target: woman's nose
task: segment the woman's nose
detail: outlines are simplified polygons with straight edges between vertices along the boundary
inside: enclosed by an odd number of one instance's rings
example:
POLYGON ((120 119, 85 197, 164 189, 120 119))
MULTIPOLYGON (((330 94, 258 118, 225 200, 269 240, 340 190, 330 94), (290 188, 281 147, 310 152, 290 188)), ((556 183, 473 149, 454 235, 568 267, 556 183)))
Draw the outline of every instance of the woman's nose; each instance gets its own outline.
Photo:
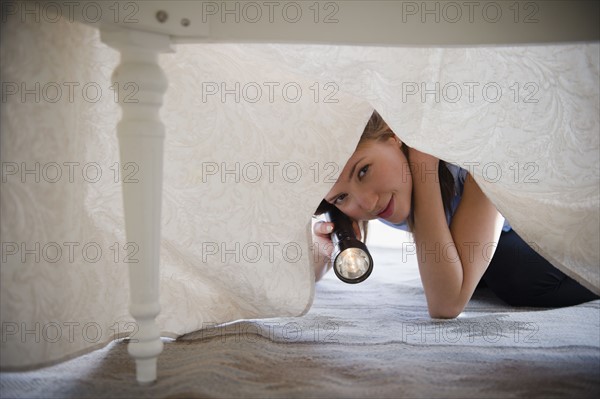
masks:
POLYGON ((376 193, 370 191, 368 192, 362 192, 358 195, 356 197, 357 204, 362 211, 366 213, 372 214, 376 210, 377 202, 377 197, 376 193))

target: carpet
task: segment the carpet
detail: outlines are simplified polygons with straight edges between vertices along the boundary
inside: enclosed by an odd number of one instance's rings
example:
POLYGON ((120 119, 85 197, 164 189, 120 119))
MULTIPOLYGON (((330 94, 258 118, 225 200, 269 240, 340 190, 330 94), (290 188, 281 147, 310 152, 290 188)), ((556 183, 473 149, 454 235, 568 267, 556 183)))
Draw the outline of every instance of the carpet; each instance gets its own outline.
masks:
POLYGON ((155 398, 222 398, 237 397, 260 398, 335 398, 461 397, 494 398, 596 397, 600 392, 600 300, 568 308, 552 309, 510 308, 485 289, 478 290, 464 312, 456 320, 437 320, 429 318, 415 258, 387 248, 371 248, 376 267, 369 279, 358 285, 345 285, 331 273, 317 284, 314 305, 304 317, 240 321, 219 326, 205 322, 205 329, 172 340, 164 339, 165 347, 158 361, 158 382, 142 387, 135 382, 134 363, 128 354, 125 340, 114 341, 104 348, 53 366, 26 372, 4 372, 0 374, 1 398, 155 398))

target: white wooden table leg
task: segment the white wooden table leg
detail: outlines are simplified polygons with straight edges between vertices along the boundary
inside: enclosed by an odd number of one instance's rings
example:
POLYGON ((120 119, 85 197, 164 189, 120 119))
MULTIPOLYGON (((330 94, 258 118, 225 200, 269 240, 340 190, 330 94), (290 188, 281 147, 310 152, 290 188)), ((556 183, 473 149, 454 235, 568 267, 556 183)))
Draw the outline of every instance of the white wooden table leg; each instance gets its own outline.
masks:
POLYGON ((169 36, 137 31, 119 30, 101 30, 102 41, 121 52, 121 62, 113 73, 113 81, 118 92, 123 114, 117 128, 119 140, 127 242, 134 244, 128 248, 140 249, 131 256, 129 266, 130 292, 130 312, 136 321, 138 329, 128 345, 128 350, 135 360, 138 383, 148 383, 156 380, 157 358, 163 348, 155 318, 160 313, 159 296, 159 264, 163 153, 164 127, 159 116, 163 96, 167 88, 167 80, 158 62, 158 53, 171 51, 169 36))

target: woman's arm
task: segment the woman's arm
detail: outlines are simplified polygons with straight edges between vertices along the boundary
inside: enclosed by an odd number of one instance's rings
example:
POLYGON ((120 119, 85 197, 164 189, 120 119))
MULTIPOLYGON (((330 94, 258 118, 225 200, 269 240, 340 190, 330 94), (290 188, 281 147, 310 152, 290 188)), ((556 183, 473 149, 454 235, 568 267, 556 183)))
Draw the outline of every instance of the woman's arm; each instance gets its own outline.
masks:
POLYGON ((411 149, 410 163, 413 180, 414 237, 417 248, 417 257, 430 315, 436 318, 452 318, 460 314, 470 299, 477 285, 488 266, 497 244, 504 219, 484 194, 471 176, 467 175, 461 200, 452 220, 451 226, 448 227, 442 201, 441 192, 437 173, 439 160, 433 157, 411 149))

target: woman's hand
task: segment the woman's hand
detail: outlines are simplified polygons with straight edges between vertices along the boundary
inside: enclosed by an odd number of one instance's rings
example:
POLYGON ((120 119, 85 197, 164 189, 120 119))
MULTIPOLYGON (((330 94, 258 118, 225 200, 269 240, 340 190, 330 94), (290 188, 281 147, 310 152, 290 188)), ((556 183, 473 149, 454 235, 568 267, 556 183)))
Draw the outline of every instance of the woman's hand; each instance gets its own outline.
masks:
MULTIPOLYGON (((313 239, 312 251, 314 256, 315 276, 315 281, 320 280, 323 276, 332 266, 330 261, 333 250, 333 244, 331 240, 331 234, 335 226, 332 222, 317 221, 313 223, 312 235, 313 239)), ((354 232, 359 240, 361 239, 361 232, 357 222, 353 221, 354 232)))
POLYGON ((319 254, 325 257, 329 258, 331 255, 333 249, 333 245, 330 238, 330 234, 331 234, 335 225, 331 222, 318 221, 313 224, 313 242, 317 247, 319 254))
POLYGON ((330 235, 334 228, 334 224, 330 222, 317 221, 312 223, 312 237, 313 243, 312 248, 315 273, 315 281, 319 281, 323 276, 331 267, 330 259, 333 249, 333 245, 330 238, 330 235))

